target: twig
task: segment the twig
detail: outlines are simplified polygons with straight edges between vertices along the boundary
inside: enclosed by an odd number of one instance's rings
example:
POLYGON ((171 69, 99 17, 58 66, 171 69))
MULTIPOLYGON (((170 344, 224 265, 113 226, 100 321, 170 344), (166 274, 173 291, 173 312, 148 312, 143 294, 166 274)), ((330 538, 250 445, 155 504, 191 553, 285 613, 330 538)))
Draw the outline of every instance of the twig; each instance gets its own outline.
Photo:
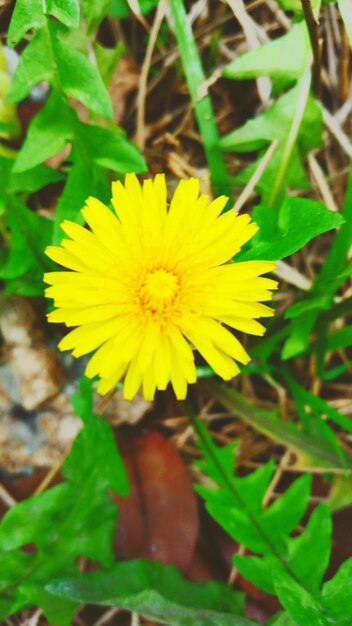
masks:
POLYGON ((351 160, 352 157, 352 144, 349 139, 349 138, 343 130, 335 118, 324 106, 323 109, 323 119, 326 126, 331 133, 344 151, 351 160))
POLYGON ((8 492, 4 486, 0 483, 0 498, 9 508, 13 506, 17 503, 15 498, 8 492))
POLYGON ((145 105, 147 89, 147 80, 152 58, 153 52, 156 42, 158 33, 167 8, 167 0, 161 0, 158 4, 150 35, 146 52, 140 75, 139 88, 137 99, 137 113, 136 136, 136 142, 140 149, 143 150, 145 142, 145 105))
POLYGON ((317 185, 320 192, 322 198, 325 204, 330 210, 335 211, 339 211, 337 204, 336 204, 323 172, 318 162, 315 158, 313 154, 308 154, 308 161, 311 173, 317 185))
POLYGON ((317 18, 314 14, 310 0, 301 0, 303 11, 309 34, 313 56, 313 83, 314 93, 317 98, 320 98, 321 90, 321 48, 319 36, 319 22, 317 18))
POLYGON ((237 199, 233 208, 236 212, 240 211, 240 210, 250 197, 254 189, 261 177, 273 155, 276 149, 278 144, 278 140, 274 140, 270 145, 246 186, 242 191, 240 195, 237 199))

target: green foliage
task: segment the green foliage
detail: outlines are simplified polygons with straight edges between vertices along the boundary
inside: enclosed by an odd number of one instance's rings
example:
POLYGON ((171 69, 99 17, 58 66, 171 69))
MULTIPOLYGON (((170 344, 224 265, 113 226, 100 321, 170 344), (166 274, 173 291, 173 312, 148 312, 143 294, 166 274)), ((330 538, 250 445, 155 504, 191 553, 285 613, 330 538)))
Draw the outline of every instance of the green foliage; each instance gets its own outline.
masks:
POLYGON ((2 193, 0 208, 5 214, 3 230, 11 243, 11 248, 0 271, 0 277, 6 281, 7 290, 24 295, 40 295, 43 290, 41 276, 48 267, 43 251, 50 242, 58 242, 62 236, 58 225, 65 219, 81 221, 80 210, 89 194, 108 199, 109 187, 108 170, 112 170, 118 175, 131 171, 140 172, 146 170, 146 164, 136 147, 128 141, 123 132, 112 122, 102 119, 112 117, 111 102, 104 82, 108 80, 121 53, 121 47, 111 53, 97 44, 97 59, 104 72, 103 80, 95 64, 91 63, 83 52, 89 48, 87 38, 106 14, 109 3, 83 3, 84 22, 81 31, 75 31, 79 25, 79 5, 77 1, 48 0, 42 1, 17 0, 9 28, 8 41, 13 47, 30 32, 29 41, 22 53, 7 96, 13 102, 18 102, 28 96, 35 85, 42 81, 50 82, 50 94, 43 107, 30 123, 26 138, 14 162, 0 163, 10 185, 2 193), (62 180, 66 181, 53 221, 38 215, 24 206, 28 196, 23 196, 23 192, 30 194, 53 182, 62 180), (60 153, 69 143, 71 147, 67 159, 69 167, 63 166, 62 172, 56 172, 42 165, 47 159, 60 153), (94 123, 81 123, 69 97, 78 101, 94 116, 94 123), (76 39, 82 44, 79 50, 72 46, 76 39), (16 268, 16 258, 20 259, 16 268))
POLYGON ((310 240, 323 233, 339 226, 344 222, 343 218, 340 214, 330 211, 317 201, 293 197, 286 197, 277 212, 268 207, 258 205, 254 208, 253 217, 260 229, 257 235, 252 239, 250 249, 241 255, 241 260, 247 260, 257 258, 269 260, 278 260, 289 256, 306 245, 310 240))
MULTIPOLYGON (((274 139, 278 142, 275 152, 256 186, 261 194, 263 203, 275 204, 277 197, 272 198, 281 164, 286 161, 284 174, 285 182, 285 188, 294 188, 307 189, 309 185, 301 163, 302 158, 306 155, 308 151, 320 145, 322 133, 322 118, 320 108, 314 99, 307 94, 307 98, 303 105, 302 116, 293 143, 290 139, 291 130, 295 127, 300 109, 300 104, 302 93, 302 85, 299 83, 281 97, 269 108, 260 115, 248 121, 241 127, 222 138, 221 143, 223 150, 237 152, 247 152, 260 151, 258 160, 251 164, 234 179, 234 184, 245 184, 258 166, 263 155, 263 151, 274 139)), ((283 198, 282 181, 280 181, 280 192, 279 200, 283 198)))
POLYGON ((194 583, 184 580, 174 567, 141 560, 132 561, 115 564, 113 568, 107 572, 96 572, 83 576, 55 581, 48 586, 48 591, 68 600, 115 606, 135 612, 150 620, 156 620, 171 626, 219 626, 254 626, 253 622, 243 617, 243 595, 235 592, 223 584, 215 582, 205 583, 194 583))
POLYGON ((197 491, 204 499, 207 510, 222 527, 239 543, 256 554, 249 556, 233 556, 234 565, 245 578, 268 593, 276 593, 292 620, 285 620, 282 616, 274 623, 302 626, 347 626, 351 619, 350 609, 345 606, 351 599, 351 592, 347 580, 351 573, 352 559, 345 562, 333 579, 321 586, 329 559, 331 539, 331 520, 329 510, 326 505, 320 504, 312 512, 304 530, 292 537, 292 532, 302 518, 308 504, 309 494, 309 477, 305 475, 293 482, 289 488, 268 506, 263 505, 263 498, 269 488, 275 468, 271 462, 241 479, 233 474, 233 444, 220 449, 215 446, 202 423, 193 418, 204 459, 198 463, 203 473, 215 483, 215 487, 196 486, 197 491))
POLYGON ((0 556, 2 564, 2 575, 0 585, 0 618, 5 617, 24 607, 36 605, 42 608, 48 619, 59 626, 70 624, 75 603, 69 600, 58 604, 56 599, 44 589, 53 578, 77 574, 77 557, 83 557, 97 561, 107 568, 113 564, 112 538, 115 526, 116 508, 109 495, 110 489, 122 495, 128 495, 128 485, 125 471, 110 426, 92 412, 92 388, 87 379, 82 379, 79 393, 74 397, 73 405, 84 424, 62 469, 65 481, 57 486, 17 504, 6 514, 0 526, 0 556), (35 549, 27 552, 22 549, 30 543, 35 549))
POLYGON ((284 35, 258 48, 256 48, 245 54, 240 56, 223 68, 222 73, 224 77, 231 79, 250 79, 265 75, 278 81, 282 85, 288 85, 298 80, 304 73, 307 67, 309 58, 310 46, 308 34, 304 21, 294 25, 291 31, 284 35))
POLYGON ((184 71, 188 87, 194 108, 210 172, 213 188, 216 195, 224 194, 230 197, 231 195, 229 180, 226 170, 224 159, 220 149, 218 132, 210 97, 206 90, 203 94, 205 78, 199 54, 184 5, 183 0, 170 0, 170 7, 175 26, 175 33, 180 53, 184 71))

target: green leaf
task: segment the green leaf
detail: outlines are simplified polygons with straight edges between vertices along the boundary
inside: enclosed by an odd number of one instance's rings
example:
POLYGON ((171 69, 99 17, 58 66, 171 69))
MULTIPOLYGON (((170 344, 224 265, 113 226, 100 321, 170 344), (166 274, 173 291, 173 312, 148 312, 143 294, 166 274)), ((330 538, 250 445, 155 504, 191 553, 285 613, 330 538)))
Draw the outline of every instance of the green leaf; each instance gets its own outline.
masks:
POLYGON ((284 80, 285 84, 293 82, 303 75, 308 65, 310 50, 310 41, 305 23, 304 21, 294 25, 290 32, 264 45, 254 49, 238 57, 223 68, 222 73, 226 78, 239 79, 251 79, 263 76, 269 76, 273 79, 277 79, 284 80))
POLYGON ((16 279, 18 283, 14 285, 16 293, 24 295, 42 295, 44 288, 42 277, 44 272, 51 268, 51 263, 44 254, 44 249, 51 242, 53 224, 51 220, 43 217, 28 209, 18 201, 9 208, 8 219, 8 226, 11 232, 11 244, 7 260, 0 270, 0 278, 8 282, 16 279))
POLYGON ((35 85, 42 81, 51 81, 55 71, 52 58, 50 52, 50 43, 47 32, 40 28, 25 48, 22 53, 12 81, 8 95, 9 102, 19 102, 27 97, 35 85))
POLYGON ((253 622, 243 617, 243 596, 223 584, 215 582, 205 583, 195 583, 184 580, 173 566, 165 566, 156 562, 138 560, 118 563, 108 572, 95 572, 79 577, 60 580, 49 584, 47 588, 50 592, 64 598, 74 599, 75 601, 114 606, 136 612, 146 618, 174 626, 220 626, 254 626, 253 622))
MULTIPOLYGON (((130 8, 126 0, 112 0, 112 3, 110 11, 110 15, 119 19, 128 17, 130 14, 130 8)), ((141 12, 144 15, 150 12, 154 8, 155 8, 159 0, 139 0, 138 4, 141 12)))
POLYGON ((45 0, 46 8, 46 13, 55 17, 62 23, 69 28, 78 28, 79 24, 80 13, 80 9, 78 0, 45 0))
POLYGON ((280 419, 273 413, 254 406, 235 390, 219 383, 207 380, 207 391, 211 390, 214 395, 222 405, 243 419, 255 429, 271 439, 292 449, 295 453, 303 467, 312 466, 331 468, 352 468, 352 456, 346 453, 342 462, 341 456, 326 438, 326 433, 323 437, 315 431, 311 434, 304 432, 295 422, 287 422, 280 419))
POLYGON ((73 164, 69 173, 65 187, 58 201, 55 212, 55 216, 53 238, 53 244, 57 246, 63 238, 64 234, 60 227, 61 223, 65 220, 69 220, 81 224, 85 223, 81 212, 86 200, 90 195, 95 196, 97 187, 95 183, 94 166, 89 160, 81 159, 74 149, 73 154, 73 164))
POLYGON ((92 389, 89 380, 83 379, 80 386, 80 393, 74 397, 74 406, 84 419, 84 427, 75 441, 70 454, 63 468, 63 474, 67 481, 17 504, 6 513, 0 526, 0 557, 3 569, 0 584, 0 593, 8 602, 0 608, 0 619, 19 609, 35 604, 44 610, 48 619, 59 626, 69 626, 75 604, 71 599, 63 600, 59 603, 44 589, 48 583, 59 576, 72 576, 78 573, 77 558, 82 557, 95 560, 107 567, 114 563, 112 543, 116 519, 116 508, 109 494, 110 488, 124 495, 128 490, 126 475, 111 428, 104 420, 94 414, 92 407, 92 389), (34 544, 36 551, 24 554, 22 547, 28 543, 34 544))
MULTIPOLYGON (((279 141, 285 141, 291 125, 296 110, 299 88, 296 86, 276 100, 272 106, 259 116, 249 120, 241 127, 222 138, 221 143, 223 150, 237 152, 249 152, 260 149, 268 145, 275 139, 279 141)), ((312 97, 309 97, 303 118, 298 141, 299 148, 305 153, 310 149, 320 144, 321 140, 321 112, 319 107, 312 97)))
MULTIPOLYGON (((337 279, 343 272, 348 252, 352 244, 352 174, 350 174, 344 201, 344 206, 342 214, 344 221, 340 229, 336 234, 331 247, 328 253, 325 257, 323 266, 314 282, 311 292, 313 296, 322 294, 329 299, 330 305, 332 309, 334 294, 345 278, 337 279)), ((291 358, 307 350, 310 342, 311 333, 319 316, 319 309, 314 310, 309 310, 296 317, 291 323, 289 327, 288 337, 284 345, 282 356, 286 359, 291 358)))
POLYGON ((303 247, 312 239, 317 236, 341 225, 345 221, 341 215, 325 208, 321 203, 303 198, 291 197, 286 197, 279 210, 279 214, 276 227, 270 214, 273 215, 273 210, 263 206, 256 206, 253 216, 260 228, 259 232, 252 241, 252 246, 249 250, 242 253, 240 257, 240 261, 256 258, 268 260, 277 260, 287 257, 303 247), (265 223, 268 218, 272 226, 270 230, 265 223))
POLYGON ((13 172, 22 172, 33 168, 41 163, 51 156, 60 152, 73 137, 73 125, 72 120, 76 114, 68 109, 59 94, 53 91, 50 95, 44 107, 33 120, 28 130, 27 136, 15 162, 13 172))
POLYGON ((43 10, 43 0, 17 0, 15 4, 8 32, 8 45, 13 47, 17 45, 27 32, 32 29, 37 30, 45 24, 45 16, 43 10))
POLYGON ((333 626, 334 622, 328 616, 324 617, 324 611, 320 603, 300 585, 287 575, 282 573, 275 579, 275 589, 280 601, 296 622, 298 626, 327 626, 333 626))
POLYGON ((103 79, 105 85, 109 85, 116 67, 124 52, 124 46, 122 42, 118 42, 118 44, 113 48, 108 48, 104 47, 97 42, 93 42, 93 46, 98 66, 99 71, 103 79))
POLYGON ((352 559, 350 558, 342 564, 335 576, 324 585, 322 597, 324 606, 328 608, 329 612, 334 616, 334 623, 337 626, 349 626, 352 622, 352 588, 351 584, 352 576, 352 559))
POLYGON ((10 180, 8 190, 9 193, 21 193, 25 192, 29 193, 33 193, 50 184, 64 180, 64 175, 58 171, 43 165, 38 165, 32 169, 21 172, 13 173, 10 180))
POLYGON ((82 0, 82 11, 86 22, 88 27, 88 32, 92 32, 97 29, 99 25, 103 19, 109 12, 112 4, 112 0, 82 0))
POLYGON ((90 63, 86 57, 80 52, 69 46, 64 45, 57 37, 57 29, 55 24, 50 24, 50 30, 52 34, 52 44, 61 84, 65 94, 78 100, 90 110, 97 114, 110 119, 112 118, 112 106, 110 98, 103 81, 96 67, 90 63))
POLYGON ((78 0, 16 0, 15 6, 10 23, 8 34, 8 45, 15 47, 29 30, 39 30, 46 26, 46 16, 51 15, 55 17, 66 26, 72 28, 77 28, 79 23, 79 7, 78 0))
POLYGON ((137 148, 127 139, 120 129, 116 127, 113 129, 79 123, 77 125, 77 132, 80 139, 93 161, 102 167, 111 169, 122 174, 132 172, 138 173, 147 171, 147 167, 144 159, 137 148))
MULTIPOLYGON (((306 188, 308 184, 302 166, 301 161, 309 150, 320 145, 322 140, 322 114, 319 106, 309 93, 310 83, 310 77, 307 72, 300 80, 295 87, 282 96, 267 110, 259 116, 249 120, 241 127, 222 138, 220 144, 223 150, 234 152, 244 152, 261 151, 275 140, 278 142, 270 161, 256 186, 263 194, 262 201, 271 205, 277 204, 277 198, 283 197, 283 187, 306 188)), ((241 183, 246 182, 260 162, 258 161, 241 173, 242 178, 241 183)), ((241 179, 237 176, 236 182, 241 179)))

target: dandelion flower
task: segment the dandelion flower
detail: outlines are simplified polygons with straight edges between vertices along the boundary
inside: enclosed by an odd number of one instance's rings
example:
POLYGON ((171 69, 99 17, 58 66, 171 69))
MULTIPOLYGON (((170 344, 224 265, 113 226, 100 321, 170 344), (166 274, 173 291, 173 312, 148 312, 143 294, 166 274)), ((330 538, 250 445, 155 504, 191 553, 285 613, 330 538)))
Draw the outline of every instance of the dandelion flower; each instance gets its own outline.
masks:
POLYGON ((260 276, 274 269, 274 263, 266 261, 232 262, 232 258, 258 229, 247 214, 238 216, 233 210, 221 214, 228 198, 222 196, 209 203, 209 196, 199 193, 199 180, 192 178, 180 182, 168 207, 165 175, 158 175, 141 186, 135 174, 128 174, 123 185, 116 181, 112 187, 113 212, 98 200, 90 196, 81 212, 91 230, 70 221, 64 221, 61 226, 68 238, 63 239, 60 246, 49 246, 46 251, 47 256, 68 270, 48 273, 44 278, 49 285, 45 295, 53 299, 56 310, 48 314, 49 321, 77 327, 66 335, 59 344, 60 350, 71 350, 75 358, 93 352, 85 371, 88 377, 100 377, 98 392, 105 394, 124 378, 124 397, 131 400, 142 385, 145 399, 153 399, 156 389, 164 391, 170 381, 178 399, 185 399, 188 384, 196 382, 195 350, 199 353, 220 377, 228 381, 240 371, 237 363, 246 364, 251 359, 231 329, 261 336, 265 329, 256 318, 272 316, 274 310, 260 302, 270 300, 277 282, 260 276))

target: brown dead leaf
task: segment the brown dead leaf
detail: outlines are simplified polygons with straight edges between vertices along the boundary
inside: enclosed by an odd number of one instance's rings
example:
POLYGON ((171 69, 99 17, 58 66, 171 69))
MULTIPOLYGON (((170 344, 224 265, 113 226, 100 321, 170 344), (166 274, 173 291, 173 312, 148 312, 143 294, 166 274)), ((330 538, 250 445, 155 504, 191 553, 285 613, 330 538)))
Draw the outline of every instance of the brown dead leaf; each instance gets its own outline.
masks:
POLYGON ((131 495, 127 498, 114 497, 119 509, 119 513, 115 538, 115 553, 117 559, 146 558, 176 565, 182 573, 186 573, 192 561, 199 527, 197 503, 188 469, 181 459, 176 450, 163 436, 156 432, 150 432, 139 436, 118 436, 118 444, 125 463, 131 486, 131 495))
POLYGON ((109 92, 112 102, 114 119, 117 123, 121 122, 125 112, 126 102, 127 99, 130 94, 138 89, 139 84, 140 72, 139 68, 132 59, 128 57, 121 58, 114 72, 109 88, 109 92))

